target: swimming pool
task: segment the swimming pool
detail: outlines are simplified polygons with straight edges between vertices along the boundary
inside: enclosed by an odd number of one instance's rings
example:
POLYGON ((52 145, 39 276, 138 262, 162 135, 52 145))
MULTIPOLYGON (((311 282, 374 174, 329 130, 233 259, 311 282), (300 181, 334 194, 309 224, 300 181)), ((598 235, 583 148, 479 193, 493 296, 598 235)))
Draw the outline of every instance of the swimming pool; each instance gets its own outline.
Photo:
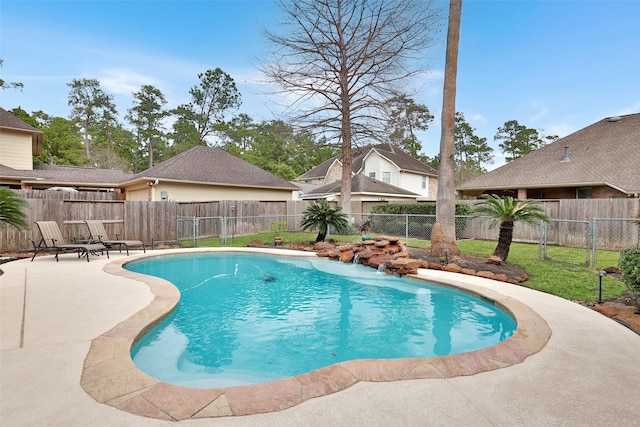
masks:
POLYGON ((181 290, 181 303, 169 317, 139 340, 132 350, 132 358, 139 368, 155 378, 173 384, 204 388, 259 383, 296 375, 346 360, 421 357, 461 353, 491 346, 511 336, 516 327, 515 321, 491 303, 462 292, 379 273, 367 267, 314 258, 293 258, 241 253, 206 253, 152 258, 127 264, 126 269, 165 278, 181 290))

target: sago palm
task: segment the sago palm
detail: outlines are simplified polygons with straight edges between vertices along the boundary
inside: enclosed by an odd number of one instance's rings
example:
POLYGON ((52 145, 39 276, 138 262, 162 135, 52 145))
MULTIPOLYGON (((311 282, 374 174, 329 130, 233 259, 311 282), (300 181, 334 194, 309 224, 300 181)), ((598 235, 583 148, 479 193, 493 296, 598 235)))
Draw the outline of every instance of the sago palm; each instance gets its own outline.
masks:
POLYGON ((346 214, 342 212, 340 206, 333 207, 325 200, 319 200, 319 201, 311 203, 303 213, 303 218, 300 225, 302 230, 306 230, 318 228, 318 234, 315 241, 316 243, 325 240, 329 227, 332 227, 336 232, 340 232, 344 230, 348 229, 349 225, 346 214))
POLYGON ((19 230, 28 229, 27 216, 23 211, 23 209, 29 206, 27 201, 21 198, 17 193, 6 187, 0 187, 0 229, 4 228, 7 225, 11 225, 19 230))
POLYGON ((549 218, 543 208, 537 201, 531 200, 519 200, 509 196, 502 197, 494 194, 483 196, 483 199, 472 208, 472 217, 477 218, 484 218, 490 221, 489 227, 492 228, 499 224, 500 226, 498 244, 494 251, 493 255, 500 257, 504 262, 507 259, 512 241, 513 237, 513 230, 515 222, 523 222, 530 225, 535 225, 540 221, 548 222, 549 218))

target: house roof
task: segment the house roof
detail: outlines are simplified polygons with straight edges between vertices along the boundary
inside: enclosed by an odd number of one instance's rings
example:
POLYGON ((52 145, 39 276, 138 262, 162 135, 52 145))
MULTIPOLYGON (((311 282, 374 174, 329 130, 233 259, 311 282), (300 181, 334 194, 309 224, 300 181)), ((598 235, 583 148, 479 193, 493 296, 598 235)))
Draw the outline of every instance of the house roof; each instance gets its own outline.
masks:
POLYGON ((370 155, 370 151, 375 151, 393 163, 402 171, 414 172, 414 173, 433 176, 438 176, 438 171, 418 160, 394 145, 389 143, 385 143, 363 148, 358 154, 354 153, 353 167, 354 171, 358 171, 363 167, 366 156, 370 155))
POLYGON ((296 178, 296 179, 301 181, 303 180, 316 179, 325 178, 331 166, 336 162, 340 162, 341 155, 337 155, 323 162, 319 165, 315 167, 296 178))
POLYGON ((564 187, 607 185, 627 194, 640 194, 640 114, 632 114, 619 117, 606 118, 541 148, 457 187, 458 191, 525 188, 564 187), (566 146, 568 149, 568 161, 563 161, 566 146))
POLYGON ((0 128, 10 129, 11 130, 28 133, 32 135, 32 152, 34 156, 40 155, 43 144, 43 132, 21 120, 1 107, 0 108, 0 128))
MULTIPOLYGON (((399 148, 389 143, 374 145, 370 145, 360 148, 354 148, 353 152, 352 167, 353 174, 359 173, 363 166, 365 158, 374 150, 397 166, 399 170, 437 177, 438 171, 416 159, 399 148)), ((342 158, 340 154, 329 159, 296 178, 298 180, 315 179, 325 177, 331 165, 342 158)))
POLYGON ((17 170, 5 165, 0 164, 0 178, 9 178, 14 179, 12 178, 27 179, 36 179, 37 175, 32 172, 34 171, 29 171, 17 170))
POLYGON ((300 190, 297 186, 233 155, 217 147, 196 146, 163 162, 129 178, 124 184, 135 182, 141 180, 151 180, 158 179, 182 182, 203 183, 218 185, 294 190, 300 190))
MULTIPOLYGON (((420 195, 378 180, 371 179, 363 174, 357 174, 352 179, 352 195, 369 195, 384 196, 407 197, 415 198, 420 196, 420 195)), ((335 182, 317 187, 310 192, 303 195, 303 198, 316 198, 325 197, 329 195, 337 195, 341 193, 341 181, 335 181, 335 182)))
POLYGON ((23 180, 25 183, 36 184, 46 184, 48 185, 57 184, 69 186, 88 187, 92 188, 97 187, 102 188, 117 187, 119 183, 131 177, 131 174, 117 170, 93 168, 70 166, 39 164, 35 164, 33 171, 29 171, 31 176, 35 175, 39 179, 31 181, 23 180))

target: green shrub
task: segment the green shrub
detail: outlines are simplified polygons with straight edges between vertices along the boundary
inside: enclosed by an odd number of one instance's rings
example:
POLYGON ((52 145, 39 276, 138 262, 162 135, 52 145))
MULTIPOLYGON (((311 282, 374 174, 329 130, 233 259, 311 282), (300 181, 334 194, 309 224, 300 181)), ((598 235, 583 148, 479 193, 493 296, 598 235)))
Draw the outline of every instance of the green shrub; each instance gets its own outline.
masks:
POLYGON ((621 280, 635 292, 640 292, 640 244, 638 244, 623 250, 620 253, 620 258, 619 265, 621 273, 621 280))
MULTIPOLYGON (((411 218, 411 215, 425 215, 436 216, 436 203, 428 202, 429 203, 406 204, 381 204, 372 206, 371 213, 381 215, 409 215, 409 235, 413 237, 419 237, 425 239, 430 239, 432 224, 427 223, 421 218, 411 218), (419 226, 412 223, 423 224, 419 226)), ((371 219, 372 225, 375 225, 375 231, 379 233, 398 234, 405 235, 405 224, 404 220, 373 216, 371 219)), ((466 229, 468 221, 466 217, 470 215, 471 211, 471 206, 465 202, 456 203, 455 214, 457 217, 455 220, 456 234, 460 233, 466 229)))
MULTIPOLYGON (((405 204, 381 204, 372 206, 371 214, 377 214, 409 215, 436 215, 436 203, 428 202, 429 203, 405 204)), ((471 209, 469 203, 464 202, 456 203, 455 212, 455 216, 465 216, 470 215, 471 209)))

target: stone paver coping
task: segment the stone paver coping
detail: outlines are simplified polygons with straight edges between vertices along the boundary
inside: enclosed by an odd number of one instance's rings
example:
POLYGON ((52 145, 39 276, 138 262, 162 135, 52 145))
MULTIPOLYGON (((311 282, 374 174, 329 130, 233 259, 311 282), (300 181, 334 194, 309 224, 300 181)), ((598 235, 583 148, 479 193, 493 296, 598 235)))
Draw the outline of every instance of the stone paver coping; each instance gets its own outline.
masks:
MULTIPOLYGON (((104 270, 109 273, 145 282, 155 296, 150 305, 102 335, 94 339, 84 363, 81 384, 85 391, 97 401, 137 415, 169 421, 217 417, 237 416, 280 411, 314 398, 341 391, 361 381, 377 382, 416 379, 439 379, 470 375, 502 368, 520 363, 543 348, 551 336, 551 331, 544 319, 525 304, 486 288, 461 282, 439 284, 477 295, 490 301, 513 316, 517 323, 517 329, 510 338, 492 347, 456 355, 425 358, 356 360, 342 362, 300 375, 260 384, 208 389, 189 388, 161 382, 140 371, 131 359, 130 352, 135 341, 164 319, 178 304, 180 294, 176 287, 162 279, 125 270, 123 266, 132 258, 115 261, 105 265, 104 270)), ((421 279, 419 273, 414 278, 421 279)))

